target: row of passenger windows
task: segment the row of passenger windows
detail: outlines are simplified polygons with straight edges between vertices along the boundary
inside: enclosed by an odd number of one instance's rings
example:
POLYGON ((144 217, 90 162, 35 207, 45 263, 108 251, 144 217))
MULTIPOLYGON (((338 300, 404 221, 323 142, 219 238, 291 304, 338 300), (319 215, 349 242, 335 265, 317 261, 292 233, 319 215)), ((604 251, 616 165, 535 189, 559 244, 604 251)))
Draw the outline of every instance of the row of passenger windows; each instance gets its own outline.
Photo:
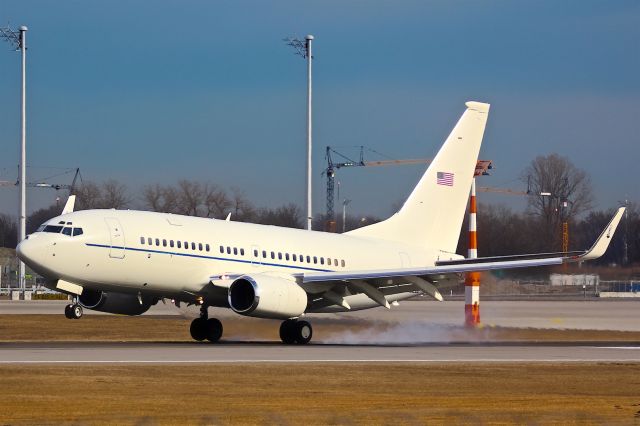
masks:
MULTIPOLYGON (((345 261, 334 258, 327 257, 327 258, 315 256, 293 254, 278 252, 270 251, 268 257, 268 253, 266 250, 262 250, 262 258, 268 258, 282 260, 304 263, 309 263, 325 265, 330 266, 338 266, 345 267, 345 261)), ((258 249, 254 249, 254 257, 259 257, 258 249)))
MULTIPOLYGON (((263 250, 260 254, 259 249, 254 249, 253 254, 254 258, 259 258, 261 254, 263 259, 283 260, 302 263, 325 265, 339 267, 337 266, 345 267, 345 261, 329 257, 322 257, 298 254, 294 254, 263 250)), ((168 247, 172 247, 203 251, 210 252, 210 245, 201 243, 176 241, 164 239, 146 237, 140 237, 140 243, 144 245, 168 247)), ((219 250, 221 254, 237 255, 244 256, 246 251, 242 248, 219 245, 219 250)))
POLYGON ((174 247, 195 250, 203 251, 204 250, 208 252, 210 251, 210 245, 201 243, 192 242, 190 243, 186 241, 178 241, 147 237, 145 240, 145 237, 140 237, 140 243, 144 245, 151 245, 166 247, 174 247))

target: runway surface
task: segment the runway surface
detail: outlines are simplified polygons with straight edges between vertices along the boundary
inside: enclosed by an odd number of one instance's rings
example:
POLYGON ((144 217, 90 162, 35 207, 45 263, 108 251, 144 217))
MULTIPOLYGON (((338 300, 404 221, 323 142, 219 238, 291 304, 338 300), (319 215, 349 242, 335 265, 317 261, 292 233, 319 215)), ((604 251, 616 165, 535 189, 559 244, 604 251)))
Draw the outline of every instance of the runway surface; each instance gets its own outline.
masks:
MULTIPOLYGON (((448 327, 460 325, 463 313, 463 302, 410 301, 388 310, 382 308, 342 314, 308 315, 304 318, 323 327, 335 327, 326 323, 342 325, 344 330, 330 335, 321 333, 307 346, 287 346, 273 340, 258 339, 250 333, 243 337, 230 335, 227 340, 215 345, 186 341, 143 342, 139 341, 107 342, 15 342, 0 343, 0 364, 38 363, 47 364, 117 363, 182 364, 194 363, 275 362, 556 362, 640 362, 640 346, 638 342, 556 343, 478 341, 471 338, 462 342, 450 340, 448 327), (354 320, 368 324, 357 332, 349 326, 354 320)), ((481 304, 483 324, 491 326, 519 328, 640 331, 640 303, 636 301, 524 301, 494 301, 481 304)), ((2 301, 0 305, 0 314, 61 314, 65 301, 12 302, 2 301)), ((154 315, 168 315, 197 316, 197 309, 177 309, 171 305, 158 304, 148 312, 154 315)), ((251 328, 253 319, 243 318, 226 309, 210 309, 210 315, 225 321, 244 322, 251 328)), ((88 316, 100 314, 85 309, 88 316)))
POLYGON ((430 344, 397 346, 385 345, 335 345, 315 344, 304 346, 287 346, 277 343, 237 343, 231 342, 219 344, 189 343, 100 343, 68 342, 62 343, 0 343, 0 364, 27 364, 138 363, 151 364, 288 362, 306 363, 313 362, 527 362, 640 362, 640 346, 614 343, 580 345, 572 344, 506 344, 502 343, 488 344, 430 344))

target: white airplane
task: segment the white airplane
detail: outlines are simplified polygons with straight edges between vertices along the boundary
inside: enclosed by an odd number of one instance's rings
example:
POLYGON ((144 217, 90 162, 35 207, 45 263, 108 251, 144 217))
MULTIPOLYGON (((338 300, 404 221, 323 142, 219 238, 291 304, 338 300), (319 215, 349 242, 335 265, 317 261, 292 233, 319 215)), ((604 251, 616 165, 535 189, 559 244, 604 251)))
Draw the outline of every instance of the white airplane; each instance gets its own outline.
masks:
POLYGON ((279 330, 283 343, 307 344, 312 338, 312 326, 301 318, 307 313, 346 312, 383 306, 424 293, 442 301, 438 286, 464 272, 550 265, 595 259, 605 252, 624 211, 621 207, 591 249, 580 253, 524 255, 510 257, 466 259, 455 252, 489 110, 489 103, 466 102, 467 109, 400 210, 387 220, 342 234, 337 234, 143 211, 91 210, 73 212, 74 197, 70 197, 62 215, 47 221, 16 248, 19 258, 46 279, 47 287, 73 296, 73 302, 64 309, 68 318, 81 318, 83 308, 118 314, 135 315, 143 313, 160 300, 166 299, 200 306, 200 317, 191 322, 190 333, 195 340, 219 341, 223 330, 220 320, 208 317, 208 307, 230 308, 240 315, 284 320, 279 330))

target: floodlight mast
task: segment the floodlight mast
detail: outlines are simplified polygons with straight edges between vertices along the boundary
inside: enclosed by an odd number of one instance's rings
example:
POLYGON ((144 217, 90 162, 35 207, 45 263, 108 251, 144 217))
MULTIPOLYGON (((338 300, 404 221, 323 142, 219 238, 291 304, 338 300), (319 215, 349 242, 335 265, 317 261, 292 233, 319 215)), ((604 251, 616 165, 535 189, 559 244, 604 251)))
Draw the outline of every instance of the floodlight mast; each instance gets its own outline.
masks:
MULTIPOLYGON (((26 233, 26 33, 28 29, 26 26, 20 26, 18 31, 13 30, 8 27, 0 28, 0 36, 10 43, 15 46, 16 50, 21 51, 21 135, 20 176, 19 180, 20 186, 19 234, 18 237, 18 243, 25 239, 26 233)), ((21 260, 19 263, 19 287, 24 299, 24 293, 26 289, 25 274, 25 265, 21 260)))
POLYGON ((312 221, 313 217, 312 212, 312 58, 312 47, 313 35, 306 35, 304 41, 296 38, 287 38, 283 40, 296 50, 296 54, 301 56, 307 60, 307 166, 306 189, 307 225, 308 230, 312 230, 312 221))

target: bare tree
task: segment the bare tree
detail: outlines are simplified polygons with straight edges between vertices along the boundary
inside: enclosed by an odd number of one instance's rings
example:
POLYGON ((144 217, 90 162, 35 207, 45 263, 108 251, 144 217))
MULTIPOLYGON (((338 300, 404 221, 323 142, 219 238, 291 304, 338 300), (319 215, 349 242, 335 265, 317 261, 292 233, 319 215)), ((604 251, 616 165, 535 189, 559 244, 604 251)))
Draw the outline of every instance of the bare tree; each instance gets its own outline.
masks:
POLYGON ((233 220, 247 222, 255 221, 256 215, 256 210, 252 203, 248 199, 244 193, 244 192, 239 189, 235 187, 232 190, 232 197, 231 202, 232 216, 233 220))
POLYGON ((233 203, 225 191, 214 184, 210 184, 205 187, 205 192, 204 207, 206 211, 205 216, 220 219, 225 217, 231 210, 233 203))
POLYGON ((176 213, 178 212, 178 201, 177 190, 171 186, 162 186, 158 184, 144 187, 142 194, 145 207, 155 212, 176 213))
POLYGON ((81 185, 76 187, 76 199, 75 210, 82 210, 102 208, 102 196, 100 188, 97 184, 89 181, 84 181, 81 185))
POLYGON ((0 246, 2 247, 15 248, 17 244, 17 219, 12 217, 5 214, 0 214, 0 246))
POLYGON ((178 202, 177 205, 177 213, 193 216, 200 216, 201 206, 204 198, 205 190, 204 185, 198 182, 186 180, 181 180, 178 182, 177 195, 178 202))
POLYGON ((101 193, 101 204, 103 208, 109 208, 122 209, 127 207, 131 201, 127 193, 127 189, 125 185, 115 180, 111 179, 102 184, 101 193))
POLYGON ((528 210, 539 219, 541 228, 538 234, 544 240, 544 245, 558 247, 561 236, 561 222, 569 222, 592 208, 593 200, 593 192, 589 176, 585 171, 574 166, 569 159, 554 153, 547 156, 539 156, 532 161, 522 174, 522 180, 528 183, 532 194, 528 199, 528 210), (540 195, 545 193, 550 195, 540 195))
POLYGON ((290 203, 273 209, 265 208, 259 209, 256 222, 262 224, 272 225, 293 228, 304 228, 303 215, 300 207, 292 203, 290 203))

